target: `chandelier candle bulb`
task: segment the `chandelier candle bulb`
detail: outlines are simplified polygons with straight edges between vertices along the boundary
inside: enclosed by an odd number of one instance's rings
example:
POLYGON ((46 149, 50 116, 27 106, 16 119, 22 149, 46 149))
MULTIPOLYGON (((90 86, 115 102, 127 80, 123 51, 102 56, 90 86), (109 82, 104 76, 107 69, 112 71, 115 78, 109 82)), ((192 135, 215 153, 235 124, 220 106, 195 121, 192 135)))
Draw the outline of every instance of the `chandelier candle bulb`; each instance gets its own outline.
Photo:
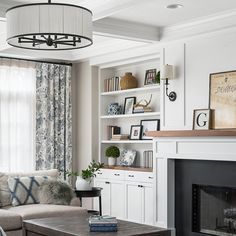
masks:
POLYGON ((90 10, 80 6, 70 4, 58 3, 52 3, 50 0, 46 3, 37 3, 21 5, 13 7, 7 10, 6 14, 7 24, 7 43, 14 47, 37 50, 68 50, 82 48, 92 45, 93 42, 92 37, 92 13, 90 10))

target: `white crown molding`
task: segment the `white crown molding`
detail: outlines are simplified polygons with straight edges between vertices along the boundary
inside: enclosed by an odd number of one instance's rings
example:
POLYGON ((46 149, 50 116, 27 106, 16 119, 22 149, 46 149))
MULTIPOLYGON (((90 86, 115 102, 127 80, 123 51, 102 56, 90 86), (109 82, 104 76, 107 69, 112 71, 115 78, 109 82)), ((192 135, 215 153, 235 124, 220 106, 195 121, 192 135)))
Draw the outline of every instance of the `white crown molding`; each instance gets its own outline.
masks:
POLYGON ((155 43, 157 44, 151 44, 135 48, 133 48, 114 53, 110 53, 105 55, 96 57, 92 57, 90 60, 90 64, 93 65, 104 67, 108 67, 111 65, 109 64, 116 65, 120 65, 135 62, 133 61, 148 60, 161 57, 160 56, 160 48, 159 44, 155 43))
POLYGON ((129 22, 120 20, 118 20, 111 18, 106 18, 101 20, 93 22, 93 31, 95 35, 99 35, 117 38, 133 40, 133 41, 146 42, 155 42, 159 41, 159 28, 157 27, 146 25, 129 22))
POLYGON ((191 37, 196 36, 203 34, 208 34, 213 33, 217 31, 221 31, 232 28, 236 27, 236 10, 230 10, 232 11, 228 11, 221 13, 212 15, 207 17, 203 17, 196 20, 190 22, 172 26, 163 28, 160 31, 160 41, 162 42, 169 41, 191 37))

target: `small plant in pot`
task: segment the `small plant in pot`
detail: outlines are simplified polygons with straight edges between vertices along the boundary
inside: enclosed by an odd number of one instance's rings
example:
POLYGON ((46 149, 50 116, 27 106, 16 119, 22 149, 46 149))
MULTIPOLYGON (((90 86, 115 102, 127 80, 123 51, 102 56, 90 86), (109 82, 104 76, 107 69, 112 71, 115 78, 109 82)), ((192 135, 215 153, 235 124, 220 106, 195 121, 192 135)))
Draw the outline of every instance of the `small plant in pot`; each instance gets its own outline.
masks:
POLYGON ((106 151, 106 157, 108 157, 108 164, 109 166, 113 166, 116 165, 116 160, 120 155, 120 151, 118 147, 114 146, 111 146, 107 148, 106 151))
POLYGON ((78 172, 67 172, 66 174, 69 176, 77 176, 76 181, 75 186, 76 184, 76 190, 91 190, 91 182, 94 177, 96 177, 96 174, 99 169, 105 166, 104 165, 104 164, 99 162, 93 161, 89 164, 87 169, 82 170, 81 174, 78 172))

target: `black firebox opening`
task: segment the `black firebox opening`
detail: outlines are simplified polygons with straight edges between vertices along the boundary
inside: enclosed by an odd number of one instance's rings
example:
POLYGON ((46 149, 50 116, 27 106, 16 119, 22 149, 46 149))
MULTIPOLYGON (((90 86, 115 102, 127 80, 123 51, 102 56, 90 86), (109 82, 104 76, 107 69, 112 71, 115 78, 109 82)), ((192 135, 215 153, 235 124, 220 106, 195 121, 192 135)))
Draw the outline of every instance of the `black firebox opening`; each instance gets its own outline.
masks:
POLYGON ((215 186, 207 185, 201 185, 193 184, 192 187, 192 231, 198 233, 210 235, 223 236, 231 236, 236 235, 236 188, 215 186))

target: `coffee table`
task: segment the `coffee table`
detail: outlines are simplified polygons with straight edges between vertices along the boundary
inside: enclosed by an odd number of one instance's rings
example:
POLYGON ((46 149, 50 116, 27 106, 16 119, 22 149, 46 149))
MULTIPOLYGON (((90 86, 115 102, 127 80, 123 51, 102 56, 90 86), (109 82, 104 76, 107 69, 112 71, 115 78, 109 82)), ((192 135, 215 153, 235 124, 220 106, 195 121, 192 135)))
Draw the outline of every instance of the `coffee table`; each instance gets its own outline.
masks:
POLYGON ((110 236, 135 236, 139 235, 146 236, 170 236, 171 234, 170 230, 165 229, 151 226, 124 221, 118 220, 118 232, 89 232, 88 217, 83 216, 79 217, 56 217, 52 218, 40 219, 27 220, 23 221, 23 229, 26 236, 92 236, 96 235, 103 236, 101 235, 110 236))

